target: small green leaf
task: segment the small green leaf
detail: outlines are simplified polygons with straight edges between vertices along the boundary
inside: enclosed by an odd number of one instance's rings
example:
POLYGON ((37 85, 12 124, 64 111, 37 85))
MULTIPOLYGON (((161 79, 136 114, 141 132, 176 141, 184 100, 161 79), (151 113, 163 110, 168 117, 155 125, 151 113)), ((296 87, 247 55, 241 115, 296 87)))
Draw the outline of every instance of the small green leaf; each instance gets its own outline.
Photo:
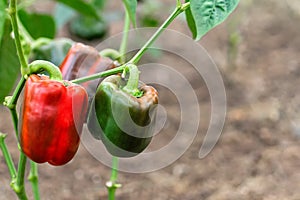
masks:
MULTIPOLYGON (((185 13, 187 22, 191 32, 192 32, 194 40, 197 36, 197 29, 194 18, 192 14, 191 8, 189 7, 190 8, 186 9, 185 13)), ((189 2, 189 0, 186 0, 186 2, 189 2)))
POLYGON ((92 17, 96 19, 99 19, 99 16, 96 10, 93 5, 93 4, 87 2, 83 0, 56 0, 56 1, 64 4, 72 8, 78 12, 79 13, 86 16, 92 17))
POLYGON ((56 24, 56 28, 57 30, 61 28, 71 19, 76 15, 76 13, 73 9, 69 7, 64 4, 60 3, 57 3, 54 10, 54 19, 56 24))
POLYGON ((12 29, 11 30, 10 20, 5 21, 3 37, 1 42, 0 51, 0 79, 2 83, 1 85, 0 83, 0 103, 2 103, 5 97, 11 92, 20 72, 20 66, 16 50, 14 41, 11 37, 11 33, 12 29))
POLYGON ((50 38, 54 38, 56 30, 55 23, 54 19, 50 15, 35 13, 28 13, 24 10, 19 10, 18 12, 20 20, 30 35, 35 39, 42 37, 50 38))
MULTIPOLYGON (((203 36, 209 31, 224 21, 233 11, 237 6, 239 2, 239 0, 190 0, 190 5, 191 13, 195 22, 195 26, 197 31, 197 35, 194 39, 199 40, 203 36)), ((195 33, 195 30, 191 29, 192 32, 195 33)), ((194 28, 193 26, 192 24, 192 28, 194 28)), ((189 22, 192 23, 192 21, 189 22)))
POLYGON ((130 20, 134 27, 136 27, 136 12, 137 4, 137 0, 123 0, 123 2, 125 6, 126 10, 129 15, 130 20))
POLYGON ((6 4, 5 0, 0 0, 0 44, 1 46, 1 41, 3 34, 4 30, 4 26, 6 18, 6 4))

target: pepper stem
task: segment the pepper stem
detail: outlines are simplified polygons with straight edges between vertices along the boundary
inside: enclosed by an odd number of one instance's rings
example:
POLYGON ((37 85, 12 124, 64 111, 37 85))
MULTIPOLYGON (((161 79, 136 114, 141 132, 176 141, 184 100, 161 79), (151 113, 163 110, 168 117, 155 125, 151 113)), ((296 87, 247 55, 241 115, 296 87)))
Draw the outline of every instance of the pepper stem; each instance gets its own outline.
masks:
POLYGON ((62 79, 62 75, 58 67, 51 63, 47 61, 41 60, 37 60, 33 62, 29 65, 30 70, 30 74, 36 73, 40 73, 40 72, 44 71, 48 72, 51 80, 56 80, 61 81, 62 79))
POLYGON ((115 195, 116 189, 121 187, 121 184, 119 184, 115 181, 117 181, 118 171, 118 159, 117 157, 113 157, 112 160, 112 167, 110 181, 107 182, 106 185, 108 192, 108 200, 115 200, 115 195))
POLYGON ((118 62, 121 56, 120 52, 116 51, 118 50, 107 48, 109 49, 105 49, 99 52, 100 56, 111 58, 113 61, 118 60, 118 62))
POLYGON ((17 0, 11 0, 10 3, 9 10, 8 10, 11 17, 11 21, 12 27, 14 33, 16 48, 19 59, 21 66, 21 71, 22 75, 24 75, 28 74, 29 70, 26 58, 25 57, 23 48, 21 42, 19 30, 17 12, 17 0))
POLYGON ((5 162, 6 160, 7 167, 8 167, 11 178, 13 179, 15 178, 17 173, 10 153, 8 150, 7 146, 5 142, 6 134, 0 132, 0 148, 2 152, 5 162))
POLYGON ((32 161, 30 161, 30 167, 31 165, 30 172, 28 178, 29 181, 31 182, 33 194, 35 200, 40 200, 40 196, 38 182, 38 167, 37 163, 36 163, 32 161))
POLYGON ((127 84, 122 88, 125 92, 130 94, 136 97, 141 97, 143 93, 138 89, 139 77, 139 73, 140 73, 136 65, 132 64, 127 64, 124 69, 123 74, 124 75, 129 72, 129 78, 127 84))

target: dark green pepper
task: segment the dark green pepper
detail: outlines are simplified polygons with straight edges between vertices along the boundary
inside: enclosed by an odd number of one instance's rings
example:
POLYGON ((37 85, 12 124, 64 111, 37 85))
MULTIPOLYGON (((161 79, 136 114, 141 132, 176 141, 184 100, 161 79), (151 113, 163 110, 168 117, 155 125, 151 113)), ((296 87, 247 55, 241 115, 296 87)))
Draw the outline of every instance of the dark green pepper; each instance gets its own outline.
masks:
POLYGON ((144 85, 138 89, 139 72, 136 66, 130 65, 130 67, 126 70, 130 72, 129 80, 127 82, 119 75, 113 75, 104 79, 98 87, 91 108, 88 120, 88 127, 93 136, 97 139, 101 139, 109 153, 115 156, 122 157, 131 157, 139 154, 148 146, 151 141, 153 135, 155 122, 155 108, 158 103, 158 93, 153 87, 144 85))
POLYGON ((46 38, 39 38, 39 39, 35 41, 32 47, 32 52, 30 56, 31 61, 32 60, 46 60, 58 66, 60 65, 66 56, 70 48, 74 45, 74 41, 71 40, 66 38, 60 38, 53 40, 46 38))

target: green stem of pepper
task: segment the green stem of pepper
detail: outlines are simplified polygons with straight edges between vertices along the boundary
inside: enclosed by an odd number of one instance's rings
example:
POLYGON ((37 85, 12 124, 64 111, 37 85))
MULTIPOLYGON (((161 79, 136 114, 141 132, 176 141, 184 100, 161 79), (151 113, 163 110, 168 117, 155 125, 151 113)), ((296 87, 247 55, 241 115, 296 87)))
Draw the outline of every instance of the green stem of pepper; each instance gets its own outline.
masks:
POLYGON ((28 74, 39 73, 45 71, 49 73, 49 77, 51 80, 55 80, 60 81, 62 80, 62 75, 58 67, 57 67, 53 64, 50 62, 42 60, 35 60, 29 65, 30 71, 30 73, 28 74))
POLYGON ((115 200, 115 193, 117 188, 121 187, 121 184, 116 183, 118 174, 118 159, 117 157, 113 157, 112 160, 112 169, 111 174, 110 181, 107 182, 106 185, 108 192, 108 200, 115 200))
POLYGON ((25 82, 26 81, 24 77, 21 77, 21 78, 17 86, 14 91, 13 95, 11 96, 6 97, 4 103, 2 104, 10 109, 10 110, 16 107, 16 104, 22 90, 24 86, 25 82))
POLYGON ((17 174, 16 180, 14 181, 13 179, 12 185, 11 185, 14 190, 20 199, 25 200, 27 200, 27 198, 24 183, 25 172, 25 168, 27 160, 27 157, 22 153, 21 152, 19 159, 17 174))
POLYGON ((129 14, 127 10, 128 9, 125 9, 126 13, 125 14, 125 19, 123 31, 123 35, 122 40, 119 51, 121 56, 120 59, 120 63, 122 64, 126 62, 126 55, 125 57, 126 51, 128 38, 128 34, 130 27, 130 19, 129 14))
MULTIPOLYGON (((176 9, 173 12, 167 19, 159 28, 154 34, 145 44, 136 54, 128 63, 130 63, 137 64, 140 59, 145 52, 154 42, 158 37, 171 23, 176 17, 187 9, 190 5, 189 1, 188 3, 177 5, 176 9)), ((179 4, 178 2, 177 0, 177 4, 179 4)))
POLYGON ((114 49, 106 48, 108 49, 105 49, 99 52, 100 56, 111 58, 112 60, 116 60, 120 61, 118 60, 122 57, 121 56, 120 52, 114 49))
MULTIPOLYGON (((13 164, 12 160, 7 156, 6 157, 6 161, 10 170, 12 175, 12 179, 11 186, 19 198, 19 199, 23 200, 27 200, 27 198, 24 185, 24 180, 26 161, 27 159, 25 155, 21 152, 20 151, 20 156, 18 166, 18 171, 12 168, 13 164)), ((6 98, 4 104, 6 106, 10 109, 10 111, 17 139, 18 137, 18 118, 16 110, 16 104, 26 80, 22 77, 17 86, 13 94, 13 96, 9 97, 6 98)), ((4 150, 5 152, 5 148, 4 146, 4 150)))
POLYGON ((7 135, 0 132, 0 146, 2 153, 7 165, 11 178, 12 179, 14 179, 15 178, 17 173, 11 156, 8 150, 7 146, 5 142, 5 139, 7 135))
POLYGON ((28 178, 28 179, 31 183, 33 192, 34 200, 40 200, 40 196, 38 184, 38 168, 37 163, 33 162, 34 161, 30 161, 30 167, 31 165, 30 172, 28 178))
POLYGON ((11 182, 11 186, 13 190, 14 190, 20 200, 26 200, 28 199, 25 192, 24 183, 24 178, 22 180, 22 176, 24 177, 25 167, 23 167, 24 169, 24 170, 20 170, 20 167, 24 166, 25 166, 26 162, 26 158, 23 153, 23 156, 20 156, 18 174, 17 172, 10 154, 6 145, 5 142, 6 135, 2 133, 0 133, 0 147, 2 151, 3 155, 8 167, 12 181, 11 182))
MULTIPOLYGON (((17 170, 12 168, 13 164, 12 160, 7 156, 6 157, 6 161, 8 165, 10 172, 13 176, 12 177, 11 186, 17 195, 19 199, 23 200, 27 200, 27 197, 24 184, 24 180, 26 163, 27 159, 25 155, 24 155, 22 151, 20 151, 20 154, 18 166, 18 172, 17 170)), ((6 98, 4 103, 5 107, 6 105, 10 110, 11 115, 17 139, 18 137, 18 118, 16 110, 16 107, 17 101, 24 86, 25 82, 25 78, 23 77, 22 77, 14 91, 13 95, 6 98)), ((4 150, 5 152, 5 148, 4 146, 4 150)))
POLYGON ((89 81, 103 77, 109 76, 112 75, 119 73, 120 73, 124 70, 125 66, 126 65, 122 65, 122 66, 115 68, 95 74, 88 76, 83 77, 76 79, 75 79, 70 82, 74 83, 78 83, 77 84, 89 81))
MULTIPOLYGON (((174 11, 168 18, 159 28, 154 34, 147 42, 137 53, 128 63, 130 63, 137 64, 140 59, 145 52, 153 43, 163 31, 179 14, 183 12, 188 8, 190 7, 190 3, 188 2, 186 3, 179 5, 181 6, 178 5, 174 11)), ((81 78, 72 80, 71 82, 79 84, 85 82, 89 81, 103 77, 119 73, 123 71, 126 66, 126 64, 125 64, 121 66, 113 69, 102 72, 88 76, 82 77, 81 78)))
MULTIPOLYGON (((27 197, 24 184, 25 169, 27 160, 27 158, 21 150, 18 164, 18 168, 16 177, 13 178, 11 184, 12 189, 13 189, 19 198, 21 200, 27 200, 27 197)), ((17 138, 18 136, 18 118, 15 107, 11 108, 10 107, 10 111, 12 116, 13 123, 17 138)), ((16 100, 17 102, 17 99, 16 100)))
POLYGON ((18 24, 17 9, 17 0, 11 0, 10 3, 9 10, 8 10, 11 17, 11 22, 14 35, 17 52, 20 61, 21 67, 21 73, 23 76, 29 74, 29 69, 24 53, 21 42, 19 30, 18 24))
POLYGON ((126 85, 121 89, 124 91, 130 94, 135 97, 139 97, 142 96, 142 92, 138 89, 139 77, 139 73, 140 73, 136 65, 131 64, 127 64, 124 70, 125 74, 128 72, 129 72, 129 78, 126 85))

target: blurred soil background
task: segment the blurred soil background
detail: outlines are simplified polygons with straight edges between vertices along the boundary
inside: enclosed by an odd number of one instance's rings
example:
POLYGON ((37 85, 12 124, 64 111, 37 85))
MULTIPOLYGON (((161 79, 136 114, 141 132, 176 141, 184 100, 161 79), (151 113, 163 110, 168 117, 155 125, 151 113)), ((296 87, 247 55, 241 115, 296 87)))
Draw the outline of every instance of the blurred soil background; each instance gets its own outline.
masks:
MULTIPOLYGON (((260 1, 256 0, 242 0, 239 6, 226 22, 209 32, 199 43, 204 47, 215 62, 222 74, 227 93, 227 114, 225 126, 219 141, 211 153, 203 159, 199 159, 198 153, 207 129, 210 116, 210 101, 209 94, 204 82, 198 77, 194 78, 191 69, 182 65, 181 71, 189 80, 195 89, 201 110, 201 121, 198 133, 193 143, 180 159, 163 169, 149 173, 141 174, 119 173, 119 182, 124 186, 117 190, 117 200, 135 199, 152 200, 294 200, 300 200, 300 78, 300 16, 299 1, 279 0, 260 1)), ((97 200, 108 199, 105 184, 110 175, 110 169, 98 161, 81 145, 77 154, 72 162, 62 167, 53 167, 47 164, 40 165, 39 170, 40 192, 43 200, 97 200)), ((151 148, 160 148, 167 144, 175 136, 180 118, 177 117, 179 106, 173 106, 174 94, 162 90, 160 98, 168 113, 168 121, 169 127, 152 140, 151 148)), ((6 141, 16 164, 18 159, 18 149, 8 109, 1 106, 0 111, 1 118, 0 125, 1 132, 9 133, 6 141)), ((0 160, 0 200, 8 200, 17 199, 10 187, 10 178, 2 154, 0 160)), ((113 35, 122 31, 123 25, 122 19, 123 10, 119 2, 108 2, 106 13, 110 11, 115 12, 117 17, 109 25, 109 35, 113 35)), ((162 22, 173 9, 175 1, 160 1, 160 10, 155 14, 162 22)), ((190 36, 191 35, 183 19, 179 18, 169 27, 190 36)), ((64 28, 59 32, 58 37, 70 37, 75 40, 88 44, 95 45, 101 41, 83 41, 69 34, 68 29, 64 28)), ((35 6, 43 12, 51 12, 52 2, 40 1, 35 6)), ((168 55, 159 58, 161 63, 177 66, 179 61, 168 55)), ((32 200, 30 184, 26 183, 28 194, 32 200)), ((150 62, 152 57, 146 57, 143 62, 150 62)), ((139 11, 138 16, 144 14, 139 11)))

